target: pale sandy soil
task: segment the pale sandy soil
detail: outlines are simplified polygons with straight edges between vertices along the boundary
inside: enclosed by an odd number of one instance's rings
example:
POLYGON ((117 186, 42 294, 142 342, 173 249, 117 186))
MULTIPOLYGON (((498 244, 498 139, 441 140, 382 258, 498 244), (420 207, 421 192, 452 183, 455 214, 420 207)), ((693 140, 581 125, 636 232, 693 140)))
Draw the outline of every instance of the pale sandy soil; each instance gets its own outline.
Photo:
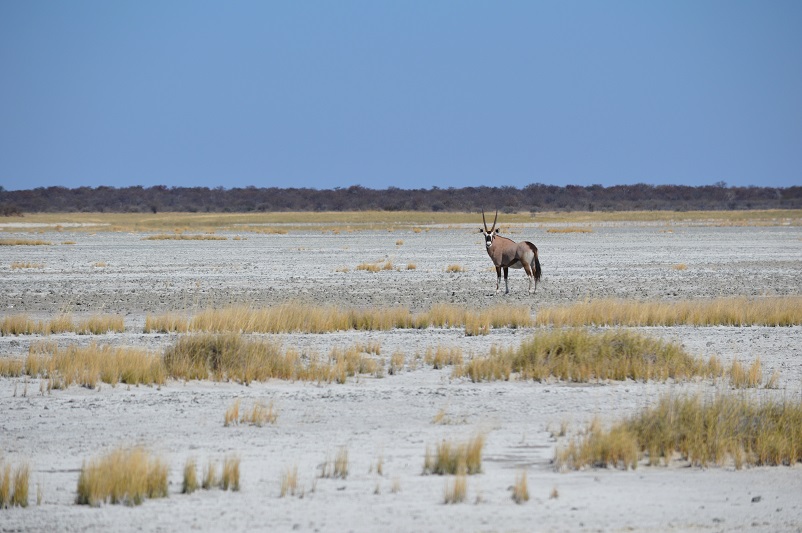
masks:
MULTIPOLYGON (((574 434, 595 416, 609 423, 656 401, 662 394, 712 394, 727 389, 727 383, 597 383, 584 385, 514 381, 478 384, 452 376, 450 368, 435 370, 418 360, 429 346, 459 346, 467 356, 487 354, 491 346, 514 346, 537 330, 497 330, 486 336, 467 337, 457 329, 281 335, 282 344, 327 353, 331 347, 379 340, 384 361, 396 350, 406 354, 406 366, 400 374, 352 379, 342 386, 274 381, 250 384, 172 381, 162 387, 71 388, 41 395, 38 380, 0 379, 0 457, 14 465, 26 459, 32 466, 31 508, 0 510, 0 531, 380 531, 573 531, 802 530, 802 466, 761 468, 640 467, 633 471, 602 469, 558 473, 550 462, 562 440, 551 436, 563 424, 574 434), (114 448, 141 443, 170 464, 170 497, 133 507, 107 505, 94 509, 73 504, 81 461, 114 448), (443 505, 444 477, 421 475, 426 447, 446 438, 459 440, 485 433, 484 473, 469 477, 466 503, 443 505), (241 492, 212 491, 180 495, 181 473, 186 457, 219 461, 234 452, 242 458, 241 492), (276 425, 223 427, 224 411, 239 397, 245 408, 256 401, 274 402, 279 414, 276 425), (350 472, 346 480, 318 479, 319 465, 342 447, 349 449, 350 472), (296 465, 306 496, 279 498, 281 472, 296 465), (531 500, 522 506, 512 502, 509 489, 518 471, 527 470, 531 500), (42 489, 42 505, 35 505, 37 485, 42 489), (384 462, 382 476, 375 472, 379 458, 384 462)), ((142 241, 142 235, 64 232, 35 235, 54 246, 0 246, 0 317, 25 312, 42 319, 63 311, 75 314, 120 312, 125 315, 127 333, 91 337, 66 334, 49 337, 62 345, 96 342, 162 349, 175 341, 175 335, 141 333, 145 315, 170 310, 192 311, 238 303, 263 306, 290 300, 360 306, 401 304, 420 311, 439 301, 482 307, 501 302, 544 305, 601 297, 668 300, 731 295, 799 295, 802 290, 802 228, 721 228, 621 225, 582 234, 550 234, 534 225, 510 236, 538 244, 545 276, 535 296, 525 294, 526 280, 520 271, 511 272, 511 294, 494 296, 495 278, 475 228, 436 228, 426 232, 242 234, 247 240, 211 241, 142 241), (371 273, 354 270, 360 262, 389 260, 400 270, 371 273), (45 264, 41 269, 10 269, 13 261, 45 264), (450 264, 462 265, 464 273, 445 274, 450 264)), ((642 333, 681 343, 694 355, 749 362, 760 356, 766 374, 779 370, 779 389, 748 392, 760 396, 798 398, 802 391, 802 327, 638 328, 642 333)), ((36 337, 0 337, 0 357, 22 357, 36 337)))

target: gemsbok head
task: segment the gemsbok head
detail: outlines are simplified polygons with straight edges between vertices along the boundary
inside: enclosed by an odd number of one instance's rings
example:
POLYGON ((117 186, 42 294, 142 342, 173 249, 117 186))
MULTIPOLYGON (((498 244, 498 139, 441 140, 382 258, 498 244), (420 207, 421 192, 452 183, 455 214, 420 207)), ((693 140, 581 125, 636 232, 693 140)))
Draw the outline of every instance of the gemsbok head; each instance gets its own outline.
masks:
POLYGON ((537 282, 541 279, 542 271, 538 256, 538 249, 532 242, 524 241, 518 243, 499 235, 499 231, 496 227, 498 213, 497 209, 492 227, 488 231, 484 211, 482 210, 484 228, 479 231, 484 234, 486 249, 495 267, 497 275, 496 294, 499 290, 502 268, 504 273, 505 287, 505 294, 509 294, 508 273, 508 268, 523 268, 529 280, 529 294, 536 292, 537 282))

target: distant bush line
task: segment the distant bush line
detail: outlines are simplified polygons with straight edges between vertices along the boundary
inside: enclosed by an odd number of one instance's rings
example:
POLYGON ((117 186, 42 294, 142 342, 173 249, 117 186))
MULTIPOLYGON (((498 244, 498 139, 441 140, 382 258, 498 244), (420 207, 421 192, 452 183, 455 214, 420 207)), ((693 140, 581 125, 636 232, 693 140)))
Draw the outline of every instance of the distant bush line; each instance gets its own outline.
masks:
POLYGON ((558 186, 535 183, 522 188, 508 187, 482 187, 411 189, 390 188, 382 190, 355 185, 350 187, 321 190, 305 188, 231 188, 141 186, 118 188, 105 186, 72 188, 52 187, 10 191, 0 188, 0 216, 18 216, 24 213, 69 212, 215 212, 340 211, 380 210, 384 211, 467 212, 498 208, 502 212, 572 211, 701 210, 802 209, 802 186, 782 188, 762 187, 729 187, 723 182, 708 186, 652 185, 642 184, 610 186, 558 186))

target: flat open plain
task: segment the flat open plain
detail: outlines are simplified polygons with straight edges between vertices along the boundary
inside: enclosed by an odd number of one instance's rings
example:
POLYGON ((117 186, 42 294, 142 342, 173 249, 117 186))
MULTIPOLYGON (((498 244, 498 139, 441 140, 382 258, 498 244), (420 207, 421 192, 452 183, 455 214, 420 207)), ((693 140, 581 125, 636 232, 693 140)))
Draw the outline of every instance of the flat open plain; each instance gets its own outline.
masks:
MULTIPOLYGON (((798 531, 802 529, 802 465, 737 469, 728 464, 703 468, 684 464, 559 472, 552 464, 556 448, 568 438, 556 436, 563 425, 571 437, 596 416, 606 425, 655 402, 665 393, 710 395, 730 389, 727 381, 563 383, 515 380, 479 383, 453 376, 451 367, 434 369, 423 361, 427 348, 460 347, 466 359, 487 354, 492 347, 513 347, 540 328, 494 329, 487 335, 467 336, 462 328, 422 329, 275 335, 284 347, 326 355, 332 347, 372 342, 382 345, 378 358, 385 367, 392 353, 403 353, 405 364, 398 374, 352 376, 345 384, 275 381, 249 384, 171 380, 161 387, 105 385, 92 389, 77 386, 41 393, 39 379, 0 378, 0 461, 31 463, 31 506, 0 510, 0 531, 664 531, 798 531), (74 504, 81 463, 118 447, 140 444, 169 463, 170 496, 133 507, 106 504, 96 508, 74 504), (465 503, 444 505, 444 485, 452 479, 422 474, 425 451, 445 438, 461 441, 484 433, 483 473, 469 476, 465 503), (179 494, 186 458, 220 461, 233 452, 241 458, 241 491, 214 490, 179 494), (272 402, 278 413, 276 424, 223 426, 225 412, 238 398, 244 408, 258 401, 272 402), (346 479, 319 478, 320 466, 344 447, 349 451, 349 473, 346 479), (282 473, 296 465, 304 496, 279 497, 282 473), (520 471, 527 471, 531 501, 516 506, 509 491, 520 471)), ((158 353, 176 342, 177 333, 143 333, 145 317, 175 310, 188 315, 240 303, 259 308, 287 302, 362 308, 404 306, 417 313, 438 302, 481 309, 501 303, 530 306, 533 316, 543 307, 601 298, 668 301, 734 296, 763 297, 802 294, 802 230, 801 226, 721 227, 698 223, 595 223, 589 233, 550 233, 537 223, 513 225, 509 238, 533 241, 538 247, 544 275, 535 295, 526 294, 526 279, 521 270, 510 271, 510 295, 494 294, 495 276, 478 231, 478 226, 429 226, 421 230, 330 232, 293 230, 285 234, 217 233, 226 240, 191 241, 143 240, 144 234, 46 230, 40 234, 6 231, 6 237, 43 239, 52 246, 0 246, 0 318, 22 313, 44 320, 66 312, 77 318, 98 313, 124 315, 125 333, 0 336, 0 358, 25 358, 32 343, 48 340, 61 346, 97 344, 143 347, 158 353), (389 263, 394 268, 373 273, 355 269, 360 263, 389 263), (13 261, 40 266, 11 269, 13 261), (460 265, 462 272, 446 273, 449 265, 460 265)), ((802 327, 680 327, 632 328, 641 333, 682 344, 693 356, 749 363, 760 357, 766 376, 778 370, 777 388, 748 390, 742 394, 797 400, 802 394, 802 327)))

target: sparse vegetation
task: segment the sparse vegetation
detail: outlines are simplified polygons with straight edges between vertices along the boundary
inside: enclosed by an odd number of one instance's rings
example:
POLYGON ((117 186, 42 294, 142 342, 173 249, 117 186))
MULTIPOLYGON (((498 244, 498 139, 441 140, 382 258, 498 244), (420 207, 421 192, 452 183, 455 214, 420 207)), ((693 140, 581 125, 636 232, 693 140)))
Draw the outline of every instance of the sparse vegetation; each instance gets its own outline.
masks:
POLYGON ((474 358, 464 365, 455 369, 455 375, 469 377, 474 381, 508 379, 514 371, 523 379, 533 379, 539 381, 554 378, 567 381, 584 382, 595 380, 647 380, 686 379, 694 376, 719 377, 723 373, 716 359, 712 358, 706 363, 689 355, 677 344, 667 343, 625 330, 613 330, 594 334, 582 328, 540 332, 522 343, 518 348, 502 350, 493 349, 488 356, 474 358))
POLYGON ((453 480, 449 481, 448 478, 445 482, 444 495, 444 503, 447 504, 463 503, 467 495, 467 476, 463 473, 453 477, 453 480))
POLYGON ((239 412, 241 401, 240 399, 236 399, 232 405, 227 409, 224 418, 224 426, 227 427, 230 425, 239 423, 239 412))
POLYGON ((451 264, 446 267, 445 271, 448 273, 459 273, 464 272, 464 268, 460 265, 456 264, 451 264))
POLYGON ((168 313, 157 316, 147 315, 145 320, 144 333, 169 333, 173 332, 184 333, 189 330, 189 320, 183 315, 176 313, 168 313))
POLYGON ((17 506, 22 507, 28 507, 30 470, 30 465, 27 463, 23 463, 14 468, 8 463, 4 464, 0 460, 0 509, 17 506))
POLYGON ((153 235, 142 238, 142 240, 187 240, 196 241, 201 240, 216 241, 227 240, 226 237, 208 234, 200 235, 189 235, 177 233, 175 234, 163 234, 153 235))
POLYGON ((12 270, 23 269, 40 269, 44 268, 44 264, 40 263, 23 262, 17 261, 13 261, 10 266, 12 270))
POLYGON ((164 383, 167 377, 161 358, 157 355, 140 349, 92 344, 86 347, 74 346, 60 348, 53 343, 36 343, 31 345, 25 364, 25 372, 28 376, 48 379, 50 388, 68 387, 72 384, 79 384, 93 389, 99 382, 109 383, 113 386, 119 383, 133 384, 160 385, 164 383))
POLYGON ((414 314, 406 307, 389 307, 358 309, 344 309, 333 306, 312 306, 289 303, 273 307, 257 309, 244 306, 239 306, 201 311, 186 322, 181 317, 171 314, 146 318, 146 332, 183 331, 186 327, 189 331, 223 333, 229 332, 242 333, 321 333, 350 330, 388 330, 396 328, 456 327, 465 326, 467 334, 483 334, 494 328, 508 327, 515 328, 532 326, 533 321, 528 306, 500 305, 481 310, 473 310, 449 304, 434 304, 429 311, 414 314))
POLYGON ((0 239, 0 246, 28 246, 47 245, 51 245, 52 243, 47 241, 28 239, 0 239))
POLYGON ((704 326, 724 325, 729 326, 789 326, 802 324, 802 296, 780 296, 755 298, 731 297, 708 300, 689 300, 673 302, 645 302, 608 299, 590 300, 581 303, 541 309, 536 315, 536 323, 540 325, 567 326, 601 325, 648 326, 668 326, 681 325, 704 326))
POLYGON ((83 464, 78 482, 76 503, 97 506, 104 502, 115 504, 139 505, 147 498, 159 498, 168 496, 167 465, 160 459, 153 457, 141 447, 128 450, 118 449, 98 459, 93 459, 83 464))
POLYGON ((454 474, 476 474, 482 471, 482 452, 485 440, 484 435, 478 434, 463 443, 454 443, 446 439, 442 440, 435 448, 434 454, 427 445, 424 462, 423 473, 439 475, 454 474))
POLYGON ((298 489, 298 468, 296 464, 292 468, 288 468, 283 471, 281 477, 280 497, 284 497, 288 495, 295 496, 298 489))
POLYGON ((223 490, 240 491, 240 459, 237 455, 233 454, 228 456, 224 459, 220 481, 220 488, 223 490))
POLYGON ((529 500, 529 492, 528 487, 527 474, 525 470, 524 470, 516 474, 514 484, 512 488, 512 498, 515 503, 521 504, 529 500))
POLYGON ((125 331, 123 316, 117 315, 93 315, 79 322, 77 330, 77 334, 103 334, 111 332, 117 333, 121 333, 125 331))
POLYGON ((585 435, 575 439, 557 452, 555 463, 558 467, 576 469, 585 466, 612 466, 622 468, 635 468, 642 454, 652 465, 670 461, 676 456, 698 466, 733 464, 737 469, 747 465, 792 465, 802 461, 802 401, 755 400, 741 394, 723 394, 709 400, 704 400, 697 396, 680 398, 664 397, 654 406, 647 408, 606 430, 597 422, 592 423, 585 435))
POLYGON ((197 465, 194 457, 189 457, 186 462, 183 470, 182 493, 185 494, 191 494, 200 488, 200 486, 197 475, 197 465))
POLYGON ((349 462, 348 449, 345 447, 340 447, 332 460, 328 458, 321 464, 321 478, 338 478, 343 479, 347 478, 349 471, 349 462))

